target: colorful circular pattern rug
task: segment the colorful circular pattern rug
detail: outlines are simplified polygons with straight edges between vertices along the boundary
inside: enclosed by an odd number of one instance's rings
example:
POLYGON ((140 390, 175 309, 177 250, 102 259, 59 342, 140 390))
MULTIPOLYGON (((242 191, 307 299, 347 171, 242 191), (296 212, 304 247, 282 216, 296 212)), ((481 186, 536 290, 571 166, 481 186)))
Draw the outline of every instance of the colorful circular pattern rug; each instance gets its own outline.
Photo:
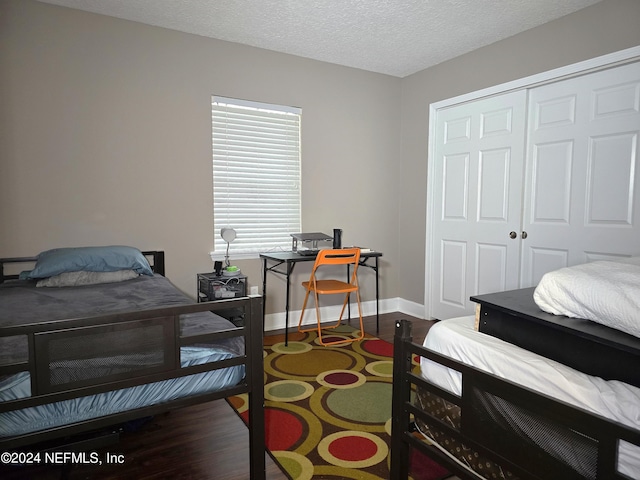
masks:
MULTIPOLYGON (((391 416, 393 347, 388 342, 369 336, 360 341, 326 347, 318 344, 316 332, 302 333, 290 333, 288 345, 284 345, 283 336, 265 336, 265 413, 267 450, 292 480, 325 479, 356 479, 373 480, 389 478, 389 454, 390 436, 388 430, 391 416)), ((246 423, 248 416, 246 394, 227 399, 246 423)), ((341 326, 322 336, 327 342, 333 336, 341 338, 356 336, 358 332, 349 326, 341 326)), ((439 478, 448 472, 434 463, 429 475, 421 478, 439 478)))

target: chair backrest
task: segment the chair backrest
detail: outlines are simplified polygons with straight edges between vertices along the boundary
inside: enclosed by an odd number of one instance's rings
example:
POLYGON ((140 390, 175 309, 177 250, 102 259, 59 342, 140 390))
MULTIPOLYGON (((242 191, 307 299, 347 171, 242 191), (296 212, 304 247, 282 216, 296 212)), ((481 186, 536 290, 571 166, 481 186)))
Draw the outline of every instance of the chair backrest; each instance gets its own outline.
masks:
POLYGON ((323 249, 318 252, 311 274, 311 280, 313 280, 317 269, 324 265, 353 265, 353 269, 350 283, 357 285, 357 279, 356 274, 360 256, 360 248, 347 248, 343 249, 323 249))
POLYGON ((326 265, 335 265, 358 264, 360 255, 360 248, 346 248, 344 249, 323 249, 319 251, 316 258, 315 265, 325 264, 326 265))

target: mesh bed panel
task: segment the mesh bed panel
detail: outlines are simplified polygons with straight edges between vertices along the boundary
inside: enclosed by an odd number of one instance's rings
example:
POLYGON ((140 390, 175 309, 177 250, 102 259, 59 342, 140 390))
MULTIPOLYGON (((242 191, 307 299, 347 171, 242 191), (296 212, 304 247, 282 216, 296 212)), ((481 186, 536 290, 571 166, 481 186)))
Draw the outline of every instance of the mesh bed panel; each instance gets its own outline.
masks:
MULTIPOLYGON (((438 428, 427 424, 416 418, 416 422, 418 429, 422 434, 436 442, 441 448, 445 450, 461 464, 489 480, 515 480, 519 479, 514 474, 449 435, 438 428)), ((459 407, 426 390, 418 388, 416 397, 417 405, 422 409, 443 421, 456 430, 460 430, 461 411, 459 407)))
POLYGON ((48 340, 50 385, 61 385, 71 382, 103 378, 108 375, 131 373, 141 370, 162 366, 165 362, 163 340, 164 326, 156 323, 125 329, 105 331, 104 329, 87 329, 86 333, 67 336, 60 335, 48 340))
MULTIPOLYGON (((595 479, 597 474, 598 442, 595 440, 564 426, 552 423, 549 419, 531 412, 526 409, 480 389, 473 388, 471 392, 474 400, 474 407, 471 413, 474 422, 495 426, 497 431, 502 430, 503 435, 499 435, 502 444, 513 444, 508 438, 515 436, 518 440, 538 447, 563 465, 587 479, 595 479)), ((538 464, 534 455, 526 456, 530 463, 530 467, 534 472, 538 464)), ((491 435, 494 439, 499 436, 491 435)))

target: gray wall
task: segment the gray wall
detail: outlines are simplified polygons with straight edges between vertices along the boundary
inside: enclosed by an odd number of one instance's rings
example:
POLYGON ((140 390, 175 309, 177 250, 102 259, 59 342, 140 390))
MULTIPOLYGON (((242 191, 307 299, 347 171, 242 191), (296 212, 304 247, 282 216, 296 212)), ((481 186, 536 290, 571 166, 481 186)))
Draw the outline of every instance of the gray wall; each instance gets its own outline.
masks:
POLYGON ((620 50, 640 45, 640 0, 605 0, 592 6, 543 25, 404 78, 402 84, 402 137, 400 182, 403 186, 400 192, 400 261, 396 268, 403 273, 406 280, 401 282, 401 298, 423 305, 424 301, 425 276, 423 267, 425 259, 426 202, 429 105, 435 102, 620 50))
MULTIPOLYGON (((303 230, 331 232, 335 226, 344 230, 344 243, 370 246, 384 252, 382 296, 389 299, 398 296, 393 268, 398 262, 397 233, 388 225, 397 225, 398 200, 397 189, 400 133, 400 79, 108 17, 26 0, 0 0, 0 256, 22 256, 59 246, 122 244, 167 250, 167 276, 184 291, 195 296, 195 273, 214 269, 209 253, 213 248, 210 99, 212 94, 301 107, 303 111, 302 132, 303 230)), ((269 311, 284 311, 283 280, 271 277, 269 311)), ((254 260, 235 261, 249 277, 251 285, 261 285, 261 262, 254 260)), ((366 298, 374 298, 372 275, 362 274, 366 298)), ((295 278, 294 308, 301 306, 300 278, 295 278)), ((306 265, 295 269, 308 276, 306 265)))
MULTIPOLYGON (((402 79, 324 63, 27 0, 0 0, 0 256, 25 256, 53 247, 120 243, 167 251, 167 274, 182 291, 195 296, 195 273, 211 270, 212 230, 210 95, 215 94, 303 108, 303 230, 330 232, 335 226, 344 229, 344 243, 368 246, 384 252, 381 271, 381 298, 391 300, 401 298, 416 306, 424 303, 424 272, 428 110, 429 103, 560 66, 640 44, 640 2, 636 0, 607 0, 579 12, 402 79)), ((284 311, 284 281, 271 276, 267 313, 284 311)), ((261 263, 255 259, 235 261, 250 278, 251 285, 260 285, 261 263)), ((301 265, 294 283, 293 309, 301 306, 300 282, 309 270, 301 265)), ((364 299, 373 299, 373 276, 363 271, 364 299)))

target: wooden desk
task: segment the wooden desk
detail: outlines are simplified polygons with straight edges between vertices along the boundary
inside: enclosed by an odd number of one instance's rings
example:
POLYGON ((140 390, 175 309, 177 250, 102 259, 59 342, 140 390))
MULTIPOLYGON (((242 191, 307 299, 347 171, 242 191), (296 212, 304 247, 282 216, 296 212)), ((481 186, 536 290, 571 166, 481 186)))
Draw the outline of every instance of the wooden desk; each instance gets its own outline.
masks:
MULTIPOLYGON (((295 252, 289 251, 282 251, 276 252, 261 253, 260 257, 263 261, 263 317, 265 311, 267 287, 267 276, 268 272, 281 275, 286 278, 285 330, 285 345, 288 345, 289 309, 290 311, 290 277, 297 262, 315 262, 315 255, 301 255, 295 252)), ((378 259, 383 256, 381 252, 369 251, 367 252, 362 252, 360 256, 359 266, 370 268, 375 271, 376 283, 376 323, 377 333, 379 330, 379 268, 378 259), (373 259, 373 264, 368 263, 369 259, 373 259)), ((347 280, 349 279, 350 269, 348 265, 347 272, 347 280)), ((349 319, 350 317, 350 304, 349 306, 349 319)))

